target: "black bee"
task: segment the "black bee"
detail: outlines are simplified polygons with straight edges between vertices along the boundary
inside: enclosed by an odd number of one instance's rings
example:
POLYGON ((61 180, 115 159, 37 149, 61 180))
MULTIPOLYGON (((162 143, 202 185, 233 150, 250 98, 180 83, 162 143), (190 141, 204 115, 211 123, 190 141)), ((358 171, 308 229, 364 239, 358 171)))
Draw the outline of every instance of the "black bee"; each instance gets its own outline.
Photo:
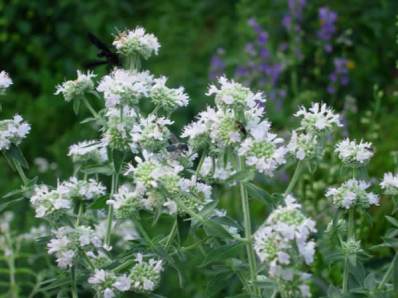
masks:
POLYGON ((172 144, 168 145, 166 149, 167 149, 168 152, 174 152, 178 151, 181 152, 188 151, 188 149, 189 149, 187 144, 183 143, 178 143, 176 144, 172 144))
POLYGON ((170 143, 166 148, 167 151, 171 153, 172 152, 185 152, 189 150, 188 145, 184 143, 180 143, 177 137, 173 134, 172 134, 170 138, 170 143))
POLYGON ((236 128, 239 129, 239 130, 245 137, 247 134, 247 133, 246 129, 242 123, 238 121, 236 121, 236 128))
POLYGON ((107 65, 111 67, 116 66, 121 66, 121 63, 120 58, 118 54, 110 50, 108 46, 103 42, 97 38, 94 34, 88 32, 87 36, 89 41, 99 50, 97 54, 98 59, 99 58, 106 58, 103 60, 94 60, 87 63, 84 65, 88 68, 93 68, 102 65, 107 65))

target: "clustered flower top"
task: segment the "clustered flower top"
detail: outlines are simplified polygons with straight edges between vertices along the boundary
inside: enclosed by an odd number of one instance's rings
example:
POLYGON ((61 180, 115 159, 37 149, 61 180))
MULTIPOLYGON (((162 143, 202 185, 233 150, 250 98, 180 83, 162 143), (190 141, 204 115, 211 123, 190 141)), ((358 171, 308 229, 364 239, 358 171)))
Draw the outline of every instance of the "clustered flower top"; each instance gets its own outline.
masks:
POLYGON ((13 84, 13 83, 7 72, 3 71, 1 71, 0 74, 0 94, 4 94, 5 90, 9 88, 9 86, 13 84))
POLYGON ((19 145, 22 141, 28 134, 30 132, 31 126, 26 122, 23 119, 20 115, 14 115, 13 119, 1 120, 0 123, 0 150, 8 150, 12 144, 19 145))
POLYGON ((146 59, 147 59, 153 55, 157 55, 160 45, 157 38, 152 34, 145 32, 144 28, 138 27, 133 30, 124 31, 118 34, 113 42, 114 46, 119 53, 125 56, 138 55, 146 59))
POLYGON ((380 185, 383 190, 385 194, 390 195, 394 195, 392 196, 398 195, 398 175, 391 173, 385 173, 382 181, 380 184, 380 185))
POLYGON ((363 142, 362 140, 358 143, 357 143, 346 138, 346 139, 338 143, 335 150, 342 162, 348 165, 362 165, 366 164, 373 155, 374 154, 372 150, 372 144, 367 142, 363 142))
POLYGON ((285 197, 285 206, 280 206, 271 213, 265 223, 254 235, 254 248, 261 262, 265 263, 268 269, 269 276, 277 282, 282 283, 284 288, 290 293, 292 297, 311 297, 308 283, 311 275, 300 270, 304 264, 310 264, 313 262, 315 250, 315 242, 310 239, 310 234, 316 232, 314 221, 306 217, 301 211, 301 207, 291 195, 285 197))
POLYGON ((69 102, 75 99, 79 99, 89 92, 94 90, 94 84, 93 79, 96 75, 89 71, 87 73, 83 73, 78 70, 77 73, 77 78, 74 80, 65 81, 65 82, 57 86, 56 89, 55 95, 62 94, 65 100, 65 101, 69 102))
POLYGON ((350 179, 342 184, 341 186, 336 188, 334 187, 329 188, 326 193, 326 197, 330 198, 332 202, 336 207, 345 209, 349 209, 353 207, 358 207, 367 208, 371 205, 379 205, 379 198, 375 193, 371 192, 367 192, 367 190, 371 185, 365 181, 354 179, 350 179))
POLYGON ((319 133, 331 131, 330 130, 335 127, 341 127, 342 125, 339 118, 339 115, 334 113, 334 111, 325 104, 317 103, 313 103, 311 108, 307 109, 302 106, 299 111, 294 114, 295 117, 301 117, 301 129, 309 133, 319 133))

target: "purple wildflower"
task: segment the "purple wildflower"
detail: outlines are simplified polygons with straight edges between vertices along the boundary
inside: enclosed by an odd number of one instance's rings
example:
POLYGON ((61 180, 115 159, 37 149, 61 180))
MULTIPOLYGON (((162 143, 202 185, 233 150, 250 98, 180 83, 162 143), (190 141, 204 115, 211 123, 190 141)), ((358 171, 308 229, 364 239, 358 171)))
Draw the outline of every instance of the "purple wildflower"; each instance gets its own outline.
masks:
POLYGON ((282 25, 287 29, 285 30, 289 31, 301 32, 301 24, 303 13, 304 8, 306 5, 306 0, 289 0, 288 3, 288 13, 284 16, 282 20, 282 25))
POLYGON ((224 74, 225 70, 225 64, 223 60, 223 57, 226 51, 222 48, 218 48, 215 54, 212 56, 210 66, 209 78, 210 80, 214 80, 224 74))
POLYGON ((326 7, 321 7, 318 12, 320 21, 320 27, 317 33, 318 38, 324 43, 324 48, 327 53, 331 52, 332 50, 331 40, 332 40, 334 33, 335 35, 336 29, 335 25, 337 18, 337 13, 326 7))
POLYGON ((329 83, 327 87, 327 91, 329 94, 333 94, 337 92, 337 88, 341 85, 341 86, 345 86, 349 84, 349 79, 348 60, 344 58, 335 58, 333 62, 334 62, 334 68, 333 72, 329 75, 329 83))

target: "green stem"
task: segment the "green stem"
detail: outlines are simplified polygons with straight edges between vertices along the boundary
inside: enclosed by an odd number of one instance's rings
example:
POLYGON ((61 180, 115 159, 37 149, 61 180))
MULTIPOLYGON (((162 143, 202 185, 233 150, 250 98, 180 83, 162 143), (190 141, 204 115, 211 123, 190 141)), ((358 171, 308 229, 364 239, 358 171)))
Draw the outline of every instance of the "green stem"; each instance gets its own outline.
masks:
POLYGON ((195 172, 195 176, 198 177, 200 173, 201 168, 203 164, 204 160, 206 156, 206 152, 203 152, 199 161, 195 172))
POLYGON ((100 116, 99 115, 95 110, 87 99, 87 98, 84 97, 83 100, 84 103, 87 108, 95 118, 100 119, 100 116))
POLYGON ((174 222, 168 238, 166 244, 166 249, 168 248, 175 236, 177 229, 178 226, 177 217, 174 222))
MULTIPOLYGON (((111 205, 108 206, 107 222, 107 226, 105 239, 105 243, 106 247, 110 248, 110 242, 112 226, 113 216, 113 206, 111 205)), ((111 189, 110 198, 112 198, 115 191, 117 187, 118 181, 118 175, 117 173, 113 173, 112 176, 112 180, 111 189)))
POLYGON ((24 171, 19 162, 14 162, 15 168, 19 175, 24 185, 27 185, 29 181, 24 172, 24 171))
MULTIPOLYGON (((350 270, 349 257, 350 256, 346 255, 344 261, 344 266, 343 285, 343 292, 344 294, 348 293, 348 282, 350 270)), ((348 212, 348 218, 347 237, 347 241, 351 239, 351 238, 355 238, 354 233, 354 209, 350 208, 348 212)))
POLYGON ((297 182, 301 172, 302 168, 302 161, 299 160, 297 163, 295 170, 284 193, 284 196, 288 195, 294 188, 297 182))
POLYGON ((81 217, 83 213, 84 206, 83 202, 79 202, 79 207, 77 217, 75 226, 79 226, 81 219, 81 217))
POLYGON ((19 296, 18 293, 18 288, 16 283, 15 274, 15 259, 14 252, 11 239, 9 232, 5 233, 6 239, 8 243, 9 254, 7 260, 8 265, 9 269, 10 290, 10 292, 11 298, 16 298, 19 296))
POLYGON ((389 279, 396 263, 398 258, 398 252, 397 252, 394 257, 387 270, 381 282, 378 287, 378 289, 382 289, 385 284, 389 279))
POLYGON ((71 269, 72 288, 71 290, 72 298, 78 298, 77 286, 76 285, 76 278, 75 269, 74 265, 71 269))
MULTIPOLYGON (((256 279, 257 275, 256 264, 256 259, 255 254, 253 248, 252 233, 251 224, 250 211, 247 191, 245 186, 241 181, 239 184, 244 221, 244 230, 246 241, 246 250, 249 266, 250 280, 250 284, 248 288, 254 294, 255 298, 260 296, 258 288, 256 286, 256 279)), ((243 171, 243 162, 244 164, 243 158, 239 157, 238 162, 238 167, 239 171, 243 171)))

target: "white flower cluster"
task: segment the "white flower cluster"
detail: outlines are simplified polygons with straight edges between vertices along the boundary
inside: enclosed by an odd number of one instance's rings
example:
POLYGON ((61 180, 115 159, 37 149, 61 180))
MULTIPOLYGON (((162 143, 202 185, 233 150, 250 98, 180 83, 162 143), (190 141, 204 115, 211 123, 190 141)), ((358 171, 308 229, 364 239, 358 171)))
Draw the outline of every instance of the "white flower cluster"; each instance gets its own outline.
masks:
POLYGON ((156 208, 164 207, 166 213, 173 214, 177 212, 184 213, 191 211, 196 212, 202 210, 204 206, 212 201, 211 196, 211 187, 204 183, 198 182, 196 177, 192 175, 191 179, 183 178, 179 174, 183 168, 177 165, 171 166, 152 159, 143 160, 136 157, 137 164, 134 168, 131 164, 125 173, 125 175, 133 177, 135 184, 135 189, 124 187, 120 189, 113 199, 107 202, 113 205, 117 211, 123 214, 128 214, 134 210, 143 209, 152 210, 156 208))
POLYGON ((255 167, 258 171, 266 175, 271 176, 278 167, 286 162, 285 157, 286 151, 286 147, 279 145, 283 143, 283 139, 277 137, 277 135, 270 132, 270 125, 267 121, 263 121, 249 128, 250 136, 243 141, 238 152, 239 155, 245 157, 247 165, 255 167))
POLYGON ((339 118, 339 115, 334 113, 334 111, 325 104, 313 103, 311 107, 308 110, 302 106, 299 111, 294 114, 295 117, 302 117, 301 122, 301 129, 309 133, 318 133, 325 132, 329 131, 335 127, 341 127, 342 125, 339 118))
POLYGON ((297 131, 293 131, 291 137, 290 141, 287 146, 288 152, 294 156, 299 160, 303 160, 306 158, 310 159, 317 156, 319 145, 319 136, 309 133, 301 132, 297 131))
POLYGON ((208 95, 215 94, 216 109, 209 107, 198 115, 197 120, 186 126, 181 137, 188 138, 189 144, 196 150, 204 148, 208 148, 210 152, 215 153, 223 152, 227 148, 231 148, 239 155, 245 157, 245 161, 248 166, 256 168, 260 172, 265 174, 271 176, 276 169, 285 162, 286 148, 282 145, 283 141, 270 131, 270 123, 262 119, 264 115, 264 106, 265 100, 260 93, 253 93, 247 88, 236 82, 227 80, 224 76, 219 79, 220 87, 210 86, 208 95))
POLYGON ((81 163, 91 161, 95 163, 105 163, 108 159, 107 150, 105 144, 99 141, 93 140, 83 141, 76 144, 71 145, 69 148, 68 156, 70 156, 73 162, 77 163, 81 163))
POLYGON ((11 85, 13 84, 13 83, 7 72, 3 71, 1 71, 0 74, 0 94, 4 94, 5 90, 11 85))
POLYGON ((122 111, 114 108, 108 109, 106 113, 106 117, 107 119, 105 127, 103 129, 104 131, 102 141, 105 145, 110 147, 112 149, 116 149, 121 151, 125 150, 129 150, 131 146, 131 133, 138 120, 137 112, 132 108, 125 106, 122 111))
POLYGON ((157 38, 152 34, 145 32, 144 28, 138 27, 133 30, 124 31, 117 35, 117 36, 113 42, 114 46, 119 53, 125 56, 139 55, 146 59, 150 58, 153 54, 157 55, 160 45, 157 38))
POLYGON ((375 193, 371 192, 367 192, 367 190, 370 186, 370 184, 362 180, 350 179, 337 188, 333 187, 329 188, 325 195, 332 200, 333 204, 340 208, 348 209, 353 207, 357 207, 367 208, 371 205, 379 205, 379 198, 375 193))
POLYGON ((39 185, 34 188, 33 194, 30 199, 30 201, 36 213, 36 217, 44 217, 49 215, 58 210, 68 211, 72 207, 74 199, 91 200, 99 197, 105 194, 105 187, 100 183, 92 179, 87 181, 83 180, 77 180, 74 176, 71 179, 62 183, 59 183, 56 189, 51 189, 45 185, 39 185))
POLYGON ((166 77, 162 77, 155 80, 151 90, 150 91, 150 97, 155 106, 157 106, 161 108, 168 113, 175 111, 177 108, 187 106, 189 101, 188 95, 185 92, 183 87, 175 88, 169 88, 165 85, 167 80, 166 77))
POLYGON ((113 70, 110 74, 103 77, 97 87, 97 91, 104 95, 106 108, 111 108, 123 106, 125 105, 130 106, 137 104, 141 98, 148 97, 153 83, 153 76, 148 71, 140 72, 133 70, 126 70, 118 68, 113 70))
POLYGON ((220 83, 220 88, 214 85, 210 85, 209 89, 206 95, 210 96, 215 94, 215 101, 216 105, 220 108, 227 109, 231 108, 237 111, 248 110, 252 109, 256 107, 265 103, 265 100, 262 93, 254 93, 248 88, 232 80, 228 80, 227 78, 222 76, 218 80, 219 85, 220 83))
POLYGON ((125 275, 116 276, 116 274, 112 272, 106 271, 102 269, 96 269, 93 275, 89 277, 88 282, 90 284, 94 287, 99 295, 97 297, 110 298, 116 297, 118 292, 124 292, 130 290, 131 282, 129 278, 125 275))
POLYGON ((135 153, 140 146, 142 150, 146 150, 150 152, 157 152, 166 147, 169 140, 171 134, 167 126, 173 124, 174 122, 166 118, 162 117, 157 117, 154 115, 150 115, 146 118, 141 118, 139 122, 133 126, 131 133, 131 148, 135 153))
POLYGON ((398 195, 398 175, 394 175, 393 173, 385 173, 382 181, 380 184, 380 185, 383 190, 385 194, 390 195, 394 195, 392 196, 398 195))
POLYGON ((163 270, 163 261, 152 258, 148 260, 144 260, 144 256, 141 254, 137 254, 136 259, 136 264, 132 268, 130 272, 131 284, 133 291, 140 293, 145 293, 153 291, 159 284, 161 275, 160 274, 163 270))
POLYGON ((107 201, 107 204, 112 205, 115 211, 118 218, 128 218, 135 212, 142 209, 147 210, 153 210, 156 205, 156 201, 151 197, 145 196, 145 187, 138 187, 134 188, 129 184, 125 184, 120 186, 117 192, 113 196, 112 198, 107 201))
POLYGON ((1 120, 0 123, 0 150, 8 150, 12 144, 19 145, 22 141, 27 135, 30 131, 31 127, 28 123, 24 121, 22 117, 18 115, 14 115, 13 119, 1 120))
POLYGON ((254 248, 260 260, 267 265, 269 276, 282 286, 286 292, 291 293, 290 297, 310 297, 308 282, 310 275, 299 270, 304 263, 308 265, 313 262, 315 250, 315 242, 310 239, 310 235, 316 231, 315 224, 313 220, 307 218, 301 211, 301 207, 291 195, 288 195, 285 200, 286 205, 279 207, 272 212, 263 226, 254 234, 254 248))
POLYGON ((227 163, 225 166, 223 161, 210 157, 206 157, 203 162, 199 173, 201 177, 208 179, 213 179, 217 181, 224 181, 237 172, 232 168, 232 167, 231 163, 227 163))
POLYGON ((67 226, 62 227, 54 231, 55 238, 51 239, 48 244, 48 250, 49 254, 55 255, 57 264, 61 268, 67 268, 72 266, 74 258, 77 256, 79 249, 90 247, 95 247, 97 248, 102 246, 102 241, 90 227, 86 226, 79 226, 74 228, 67 226))
POLYGON ((124 274, 118 275, 115 273, 101 269, 96 269, 93 275, 89 277, 88 282, 90 284, 95 288, 100 297, 109 298, 115 297, 119 292, 133 291, 137 293, 147 293, 153 291, 158 285, 160 281, 160 274, 163 270, 163 266, 162 261, 151 258, 148 260, 144 260, 143 254, 138 253, 136 257, 136 263, 130 270, 128 274, 124 274))
POLYGON ((74 99, 79 99, 84 96, 84 94, 94 90, 94 83, 92 79, 96 76, 92 72, 88 71, 87 73, 83 73, 77 70, 77 78, 74 80, 65 81, 63 84, 57 85, 55 95, 62 94, 66 102, 70 102, 74 99))
POLYGON ((337 144, 335 151, 338 155, 342 162, 348 165, 356 166, 357 165, 362 165, 366 164, 373 155, 374 154, 372 150, 372 144, 367 142, 363 142, 362 140, 358 143, 357 143, 347 138, 337 144))

